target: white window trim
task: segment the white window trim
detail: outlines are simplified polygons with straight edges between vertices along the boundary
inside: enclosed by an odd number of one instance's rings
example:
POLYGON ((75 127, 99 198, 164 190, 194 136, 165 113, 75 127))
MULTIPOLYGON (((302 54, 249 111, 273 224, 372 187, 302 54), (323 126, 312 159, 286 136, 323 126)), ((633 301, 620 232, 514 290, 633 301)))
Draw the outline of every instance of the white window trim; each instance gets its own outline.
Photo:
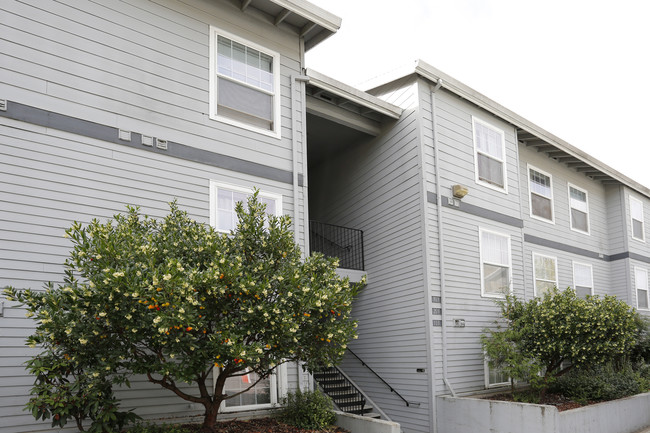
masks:
MULTIPOLYGON (((488 229, 479 228, 479 261, 480 275, 481 297, 490 298, 505 298, 505 295, 488 293, 485 292, 484 283, 484 274, 483 265, 485 262, 483 261, 482 244, 481 246, 482 238, 482 234, 486 232, 502 236, 507 238, 508 252, 508 285, 509 293, 512 293, 513 289, 512 276, 512 260, 511 239, 510 235, 500 232, 488 229)), ((488 264, 492 264, 498 266, 502 266, 502 264, 493 263, 487 262, 488 264)))
POLYGON ((555 224, 554 194, 553 189, 553 178, 551 174, 534 166, 530 164, 527 164, 526 177, 528 190, 529 206, 529 214, 531 218, 551 224, 555 224), (531 169, 549 177, 551 197, 550 196, 551 204, 551 210, 552 216, 551 220, 538 216, 533 214, 532 201, 532 196, 533 192, 530 186, 531 182, 530 177, 530 171, 531 169))
MULTIPOLYGON (((478 184, 499 192, 507 194, 508 190, 507 159, 505 141, 505 131, 477 117, 472 116, 472 138, 474 149, 475 182, 478 184), (501 141, 503 158, 501 161, 503 164, 503 181, 504 187, 502 188, 496 185, 484 181, 479 178, 478 150, 476 140, 476 131, 475 124, 479 123, 484 126, 494 130, 501 134, 501 141)), ((498 159, 489 154, 491 158, 498 160, 498 159)))
POLYGON ((495 388, 499 388, 507 386, 510 386, 510 380, 504 381, 506 382, 501 382, 490 384, 489 378, 490 370, 489 361, 487 357, 488 356, 484 354, 484 377, 485 387, 486 389, 495 388))
MULTIPOLYGON (((222 401, 219 411, 222 412, 236 412, 271 408, 278 407, 282 398, 286 396, 287 390, 282 388, 282 383, 286 381, 286 365, 284 364, 275 368, 277 369, 269 376, 270 382, 270 388, 269 392, 271 402, 257 405, 247 405, 226 407, 226 400, 222 401)), ((213 367, 213 393, 216 388, 216 378, 218 377, 220 370, 218 367, 213 367)))
MULTIPOLYGON (((218 229, 217 224, 218 220, 217 205, 217 195, 219 188, 240 192, 249 195, 254 193, 254 189, 231 184, 210 180, 209 188, 210 198, 210 225, 215 228, 215 230, 221 233, 229 233, 229 231, 218 229)), ((259 190, 259 197, 263 197, 275 200, 276 202, 276 216, 282 216, 282 195, 259 190)))
POLYGON ((632 239, 642 242, 645 242, 645 223, 644 208, 643 201, 636 198, 629 194, 629 202, 630 224, 630 228, 632 239), (642 213, 642 220, 640 220, 642 224, 642 238, 634 237, 633 223, 634 219, 632 215, 632 208, 631 204, 633 200, 634 201, 640 204, 642 213))
MULTIPOLYGON (((281 114, 280 57, 279 53, 273 51, 228 32, 222 30, 214 26, 210 26, 209 29, 210 56, 209 61, 209 118, 221 122, 266 135, 276 138, 281 138, 281 114), (220 116, 217 112, 217 52, 217 38, 218 34, 222 36, 273 57, 273 117, 273 130, 268 130, 224 116, 220 116)), ((252 87, 248 84, 237 80, 233 80, 245 86, 252 87)), ((253 86, 257 90, 264 91, 254 86, 253 86)))
POLYGON ((569 210, 569 221, 571 230, 581 233, 585 234, 590 235, 590 231, 591 227, 590 218, 589 195, 587 190, 570 183, 568 183, 567 187, 569 210), (586 201, 585 202, 587 209, 586 215, 587 221, 587 232, 573 227, 573 222, 571 214, 572 207, 571 206, 571 188, 578 190, 585 193, 585 197, 586 201))
POLYGON ((591 264, 582 262, 577 262, 573 261, 572 263, 573 283, 573 288, 577 295, 577 286, 575 274, 575 269, 576 265, 585 266, 589 267, 590 271, 591 279, 591 294, 593 297, 594 293, 594 288, 593 267, 591 264))
POLYGON ((559 286, 558 263, 557 257, 533 252, 532 255, 533 282, 534 296, 536 297, 538 296, 537 289, 537 282, 535 264, 535 258, 540 257, 552 259, 554 261, 555 269, 555 273, 556 281, 544 280, 542 281, 554 282, 557 289, 559 286))
POLYGON ((634 288, 635 292, 634 295, 636 299, 636 305, 638 310, 646 311, 650 311, 650 284, 648 280, 648 270, 644 268, 634 266, 634 288), (639 306, 638 291, 640 290, 637 284, 637 272, 641 271, 645 274, 646 285, 646 289, 640 289, 642 290, 646 290, 646 296, 647 300, 648 308, 640 308, 639 306))

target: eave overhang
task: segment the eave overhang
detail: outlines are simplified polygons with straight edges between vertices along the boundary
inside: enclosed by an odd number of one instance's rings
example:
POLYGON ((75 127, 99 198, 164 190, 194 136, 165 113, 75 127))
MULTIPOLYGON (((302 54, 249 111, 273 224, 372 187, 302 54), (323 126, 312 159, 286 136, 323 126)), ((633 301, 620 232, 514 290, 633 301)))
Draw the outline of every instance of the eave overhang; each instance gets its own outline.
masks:
POLYGON ((243 12, 256 14, 276 26, 289 29, 304 40, 306 52, 336 32, 341 27, 341 18, 307 1, 301 0, 232 0, 243 12))
POLYGON ((623 184, 650 198, 650 189, 628 177, 588 154, 504 107, 491 99, 469 87, 425 62, 418 59, 414 73, 465 99, 510 123, 516 127, 518 140, 522 144, 535 149, 539 152, 546 153, 548 157, 580 172, 591 178, 604 184, 623 184))

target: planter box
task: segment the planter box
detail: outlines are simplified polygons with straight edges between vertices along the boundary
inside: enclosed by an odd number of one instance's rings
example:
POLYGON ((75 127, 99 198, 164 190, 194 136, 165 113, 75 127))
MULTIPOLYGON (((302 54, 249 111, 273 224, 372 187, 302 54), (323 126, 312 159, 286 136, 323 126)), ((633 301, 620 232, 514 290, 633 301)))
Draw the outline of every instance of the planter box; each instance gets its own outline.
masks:
POLYGON ((437 397, 438 408, 437 413, 438 433, 465 433, 469 432, 514 433, 632 433, 650 425, 650 392, 621 399, 605 402, 560 412, 554 406, 490 400, 480 398, 441 396, 437 397))

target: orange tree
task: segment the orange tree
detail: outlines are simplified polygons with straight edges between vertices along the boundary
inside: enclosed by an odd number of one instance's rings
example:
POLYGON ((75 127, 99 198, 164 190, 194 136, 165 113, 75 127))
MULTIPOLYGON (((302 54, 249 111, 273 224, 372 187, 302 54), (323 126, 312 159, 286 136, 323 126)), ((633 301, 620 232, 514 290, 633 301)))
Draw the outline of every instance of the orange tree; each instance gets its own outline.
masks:
POLYGON ((268 215, 254 193, 245 206, 240 202, 235 209, 239 219, 237 229, 228 234, 218 233, 211 227, 192 220, 172 202, 170 214, 163 221, 141 216, 135 207, 105 223, 95 220, 87 226, 75 222, 66 232, 74 244, 67 262, 65 282, 56 289, 50 284, 45 292, 6 290, 9 297, 25 304, 38 323, 35 333, 27 339, 30 345, 39 345, 45 350, 28 365, 37 378, 29 407, 36 418, 53 416, 53 425, 63 425, 68 418, 91 419, 96 430, 116 428, 117 402, 110 391, 110 383, 127 382, 130 374, 140 374, 184 399, 205 406, 204 431, 213 431, 219 408, 223 401, 239 394, 225 395, 224 386, 227 378, 254 372, 262 379, 268 377, 278 365, 290 361, 304 361, 308 369, 340 361, 349 340, 355 337, 356 324, 350 317, 351 302, 358 288, 336 274, 336 261, 316 254, 304 259, 294 240, 289 218, 268 215), (85 387, 70 389, 70 383, 96 381, 100 398, 85 387), (191 394, 177 385, 186 382, 197 386, 191 394), (94 408, 95 413, 83 412, 84 404, 94 408), (75 411, 63 408, 75 404, 83 409, 75 411))

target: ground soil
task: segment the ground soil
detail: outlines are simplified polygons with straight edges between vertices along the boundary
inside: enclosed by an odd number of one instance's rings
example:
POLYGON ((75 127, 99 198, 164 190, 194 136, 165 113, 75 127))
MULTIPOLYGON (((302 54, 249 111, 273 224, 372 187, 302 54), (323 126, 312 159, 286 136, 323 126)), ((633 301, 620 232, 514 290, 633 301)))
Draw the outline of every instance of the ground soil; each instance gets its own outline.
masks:
MULTIPOLYGON (((587 405, 596 403, 598 402, 588 402, 584 404, 579 403, 559 394, 555 394, 547 393, 545 398, 535 403, 555 406, 559 411, 563 411, 576 408, 587 405)), ((505 401, 516 401, 511 393, 503 393, 485 397, 490 400, 505 401)))
MULTIPOLYGON (((272 418, 258 418, 260 419, 242 420, 234 420, 217 422, 216 433, 348 433, 347 430, 337 427, 333 427, 328 430, 312 430, 299 428, 282 423, 272 418)), ((199 432, 201 424, 189 424, 182 426, 189 432, 199 432)))

